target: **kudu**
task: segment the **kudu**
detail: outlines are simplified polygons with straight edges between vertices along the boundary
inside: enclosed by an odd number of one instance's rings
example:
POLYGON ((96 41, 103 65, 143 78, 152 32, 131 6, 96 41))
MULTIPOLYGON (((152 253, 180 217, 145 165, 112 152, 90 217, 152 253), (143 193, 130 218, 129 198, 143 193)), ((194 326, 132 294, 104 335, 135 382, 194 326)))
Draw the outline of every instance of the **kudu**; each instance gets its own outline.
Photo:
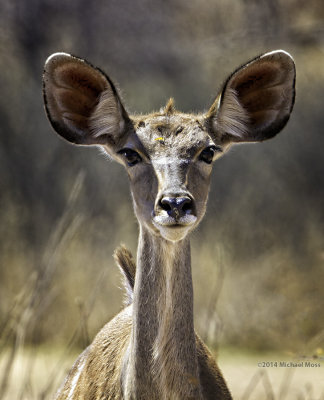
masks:
POLYGON ((129 293, 129 304, 99 332, 91 345, 79 356, 58 393, 56 399, 134 399, 143 400, 166 399, 231 399, 231 395, 212 355, 194 331, 193 310, 193 296, 189 239, 188 235, 199 224, 205 212, 213 162, 234 143, 262 141, 273 137, 285 126, 292 110, 295 94, 295 68, 293 60, 288 53, 280 50, 267 53, 254 59, 230 75, 208 112, 196 115, 177 112, 171 99, 159 112, 147 115, 129 116, 112 81, 103 72, 83 60, 64 53, 56 53, 47 60, 43 77, 45 105, 48 117, 55 131, 68 141, 80 145, 99 145, 115 160, 123 165, 128 173, 135 212, 139 223, 139 238, 135 276, 135 265, 126 249, 118 249, 116 259, 124 272, 129 293))

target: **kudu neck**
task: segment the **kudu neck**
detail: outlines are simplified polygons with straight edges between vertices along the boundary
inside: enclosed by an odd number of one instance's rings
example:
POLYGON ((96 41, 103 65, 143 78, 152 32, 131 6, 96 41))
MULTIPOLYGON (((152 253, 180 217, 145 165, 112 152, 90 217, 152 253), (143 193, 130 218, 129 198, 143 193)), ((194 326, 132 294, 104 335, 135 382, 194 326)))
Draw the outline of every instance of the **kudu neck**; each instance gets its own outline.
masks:
POLYGON ((141 227, 138 248, 133 310, 133 325, 131 349, 131 359, 139 381, 149 379, 152 385, 152 376, 158 391, 163 386, 164 393, 183 393, 184 398, 199 398, 197 361, 193 315, 193 293, 191 271, 190 244, 188 237, 175 243, 151 234, 147 229, 141 227), (142 370, 147 378, 140 375, 142 370), (147 375, 149 370, 153 375, 147 375))

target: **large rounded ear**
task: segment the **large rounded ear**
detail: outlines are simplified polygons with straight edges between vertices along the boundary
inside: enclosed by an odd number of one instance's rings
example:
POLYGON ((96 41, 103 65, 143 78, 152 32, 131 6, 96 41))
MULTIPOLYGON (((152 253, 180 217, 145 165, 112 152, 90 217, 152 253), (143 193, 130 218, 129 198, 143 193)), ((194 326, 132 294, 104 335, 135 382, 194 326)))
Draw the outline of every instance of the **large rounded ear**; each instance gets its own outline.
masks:
POLYGON ((55 53, 46 60, 43 78, 43 87, 44 99, 47 115, 55 131, 64 138, 72 143, 85 145, 100 144, 115 144, 121 137, 125 129, 125 123, 128 117, 115 88, 110 79, 101 71, 83 60, 64 53, 55 53))
POLYGON ((207 117, 212 134, 224 143, 260 141, 272 138, 284 127, 288 120, 293 107, 295 95, 295 66, 292 57, 281 49, 263 55, 251 61, 235 71, 226 81, 221 92, 208 112, 207 117))

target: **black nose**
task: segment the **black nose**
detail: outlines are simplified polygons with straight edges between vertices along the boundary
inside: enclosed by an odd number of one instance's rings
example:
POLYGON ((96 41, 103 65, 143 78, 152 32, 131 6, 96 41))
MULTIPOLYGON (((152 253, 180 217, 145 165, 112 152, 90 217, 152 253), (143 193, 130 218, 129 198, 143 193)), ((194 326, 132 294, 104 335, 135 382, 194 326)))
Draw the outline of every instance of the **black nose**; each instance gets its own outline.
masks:
POLYGON ((178 219, 188 214, 192 214, 193 212, 193 202, 191 198, 187 196, 163 196, 160 201, 159 204, 160 208, 165 211, 172 217, 176 219, 178 219))

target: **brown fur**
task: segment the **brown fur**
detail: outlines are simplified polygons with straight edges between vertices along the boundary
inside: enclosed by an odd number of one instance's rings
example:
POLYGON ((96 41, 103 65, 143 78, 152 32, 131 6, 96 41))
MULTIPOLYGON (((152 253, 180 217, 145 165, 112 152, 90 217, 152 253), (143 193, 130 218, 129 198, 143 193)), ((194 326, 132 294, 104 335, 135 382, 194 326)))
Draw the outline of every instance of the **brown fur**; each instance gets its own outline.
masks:
POLYGON ((128 306, 102 329, 91 344, 77 360, 57 394, 57 399, 85 399, 89 400, 116 399, 166 400, 173 399, 208 399, 229 400, 231 396, 219 369, 205 345, 195 333, 193 319, 193 295, 189 235, 201 221, 205 213, 213 162, 233 143, 266 140, 277 134, 287 122, 294 102, 295 67, 292 58, 284 51, 275 51, 256 58, 233 73, 225 83, 223 89, 207 113, 196 115, 182 113, 176 110, 172 99, 158 112, 143 116, 128 116, 112 82, 104 73, 82 60, 63 53, 51 56, 45 65, 44 80, 44 99, 48 116, 56 132, 72 143, 87 145, 100 145, 114 159, 124 165, 128 173, 135 212, 140 227, 136 266, 131 254, 123 247, 116 250, 114 257, 124 275, 128 306))
POLYGON ((124 245, 120 245, 115 251, 113 255, 116 263, 120 269, 123 275, 124 279, 124 285, 126 289, 126 295, 125 304, 126 306, 132 303, 133 297, 133 292, 135 280, 136 266, 135 262, 131 253, 124 245))

